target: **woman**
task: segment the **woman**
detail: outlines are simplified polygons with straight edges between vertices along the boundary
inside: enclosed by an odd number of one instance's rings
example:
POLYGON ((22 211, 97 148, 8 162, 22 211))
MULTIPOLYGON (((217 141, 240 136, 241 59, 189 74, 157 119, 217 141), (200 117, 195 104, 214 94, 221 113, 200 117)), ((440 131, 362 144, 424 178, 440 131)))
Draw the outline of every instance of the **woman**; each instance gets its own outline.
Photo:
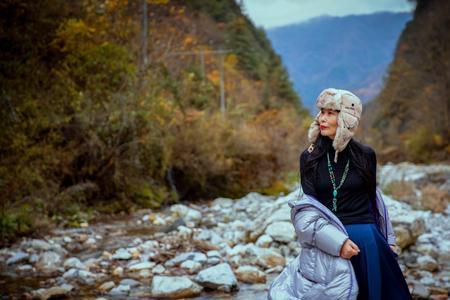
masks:
POLYGON ((320 111, 311 125, 307 136, 312 145, 300 155, 301 185, 304 193, 301 198, 294 203, 290 202, 292 220, 299 240, 302 245, 302 251, 273 282, 269 290, 269 299, 277 300, 288 299, 356 299, 372 300, 379 299, 412 299, 406 282, 397 261, 395 238, 384 203, 376 186, 376 154, 371 148, 356 141, 352 138, 357 128, 362 111, 361 100, 350 92, 331 88, 323 91, 317 99, 316 103, 320 111))

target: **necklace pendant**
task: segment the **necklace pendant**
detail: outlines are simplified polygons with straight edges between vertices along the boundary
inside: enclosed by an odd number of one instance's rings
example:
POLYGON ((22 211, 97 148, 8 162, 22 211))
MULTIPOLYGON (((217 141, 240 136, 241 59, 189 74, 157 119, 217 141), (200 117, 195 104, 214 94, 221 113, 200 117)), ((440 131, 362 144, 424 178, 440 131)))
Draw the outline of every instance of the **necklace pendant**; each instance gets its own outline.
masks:
POLYGON ((337 196, 337 191, 335 188, 333 191, 333 197, 336 198, 337 196))
POLYGON ((337 210, 337 201, 336 200, 338 199, 334 198, 333 199, 333 209, 332 210, 336 212, 337 210))

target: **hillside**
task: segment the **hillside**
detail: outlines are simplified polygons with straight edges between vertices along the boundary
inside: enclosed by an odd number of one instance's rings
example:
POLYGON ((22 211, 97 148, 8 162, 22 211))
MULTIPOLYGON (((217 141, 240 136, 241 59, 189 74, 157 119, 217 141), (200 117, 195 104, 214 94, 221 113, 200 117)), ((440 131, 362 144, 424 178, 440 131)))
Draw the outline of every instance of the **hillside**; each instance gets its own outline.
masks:
POLYGON ((375 97, 381 89, 383 77, 389 64, 392 60, 397 40, 406 23, 412 16, 408 13, 392 13, 385 12, 366 15, 354 15, 342 17, 332 17, 328 16, 320 17, 301 23, 268 30, 268 35, 287 68, 297 90, 308 108, 312 109, 318 94, 326 87, 340 87, 354 91, 365 102, 375 97))
POLYGON ((0 99, 4 109, 0 110, 0 189, 3 193, 0 220, 0 235, 3 241, 56 224, 78 226, 101 213, 129 212, 138 208, 158 208, 178 201, 218 196, 240 196, 252 189, 267 193, 276 193, 287 189, 279 182, 296 168, 299 144, 310 120, 291 84, 279 57, 273 50, 263 31, 254 27, 234 1, 176 0, 128 1, 124 0, 48 1, 8 1, 0 4, 0 99))
POLYGON ((419 162, 440 161, 448 161, 450 157, 450 97, 448 96, 450 80, 450 33, 448 29, 450 24, 450 2, 433 0, 431 1, 417 1, 417 6, 412 20, 407 26, 401 35, 395 51, 395 57, 390 67, 382 92, 376 100, 367 107, 363 123, 367 123, 366 134, 369 142, 376 145, 385 160, 399 161, 406 160, 419 162))

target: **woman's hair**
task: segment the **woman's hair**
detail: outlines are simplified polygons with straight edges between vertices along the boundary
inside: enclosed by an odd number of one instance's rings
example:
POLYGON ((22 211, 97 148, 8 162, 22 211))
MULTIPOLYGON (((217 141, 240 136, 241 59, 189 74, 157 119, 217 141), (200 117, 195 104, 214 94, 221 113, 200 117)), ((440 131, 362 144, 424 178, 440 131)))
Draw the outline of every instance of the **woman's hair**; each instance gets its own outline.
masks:
MULTIPOLYGON (((370 170, 369 160, 365 151, 364 150, 363 145, 352 138, 347 145, 352 162, 360 176, 362 177, 365 185, 369 193, 372 208, 371 211, 374 216, 377 223, 379 222, 379 218, 378 209, 372 209, 377 207, 376 200, 376 179, 374 175, 370 170)), ((319 161, 326 153, 330 144, 326 139, 330 139, 319 134, 318 138, 314 144, 314 150, 309 154, 304 167, 304 176, 313 179, 310 181, 315 182, 317 171, 319 161)))

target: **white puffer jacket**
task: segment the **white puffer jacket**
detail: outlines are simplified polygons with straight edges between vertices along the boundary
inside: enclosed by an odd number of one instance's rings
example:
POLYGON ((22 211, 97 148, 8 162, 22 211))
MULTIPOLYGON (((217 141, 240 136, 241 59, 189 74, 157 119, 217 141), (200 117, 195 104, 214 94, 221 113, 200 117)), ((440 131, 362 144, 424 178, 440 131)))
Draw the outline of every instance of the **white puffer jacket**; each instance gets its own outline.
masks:
MULTIPOLYGON (((342 222, 327 208, 312 196, 304 194, 297 200, 292 200, 288 203, 291 208, 291 220, 295 228, 298 240, 302 248, 300 254, 286 266, 282 273, 277 276, 270 286, 268 294, 268 300, 300 300, 312 299, 316 300, 345 299, 356 299, 358 294, 358 287, 353 267, 350 260, 339 257, 340 250, 348 235, 342 222)), ((377 187, 377 208, 381 218, 378 225, 385 238, 390 245, 395 245, 396 238, 380 191, 377 187)))

